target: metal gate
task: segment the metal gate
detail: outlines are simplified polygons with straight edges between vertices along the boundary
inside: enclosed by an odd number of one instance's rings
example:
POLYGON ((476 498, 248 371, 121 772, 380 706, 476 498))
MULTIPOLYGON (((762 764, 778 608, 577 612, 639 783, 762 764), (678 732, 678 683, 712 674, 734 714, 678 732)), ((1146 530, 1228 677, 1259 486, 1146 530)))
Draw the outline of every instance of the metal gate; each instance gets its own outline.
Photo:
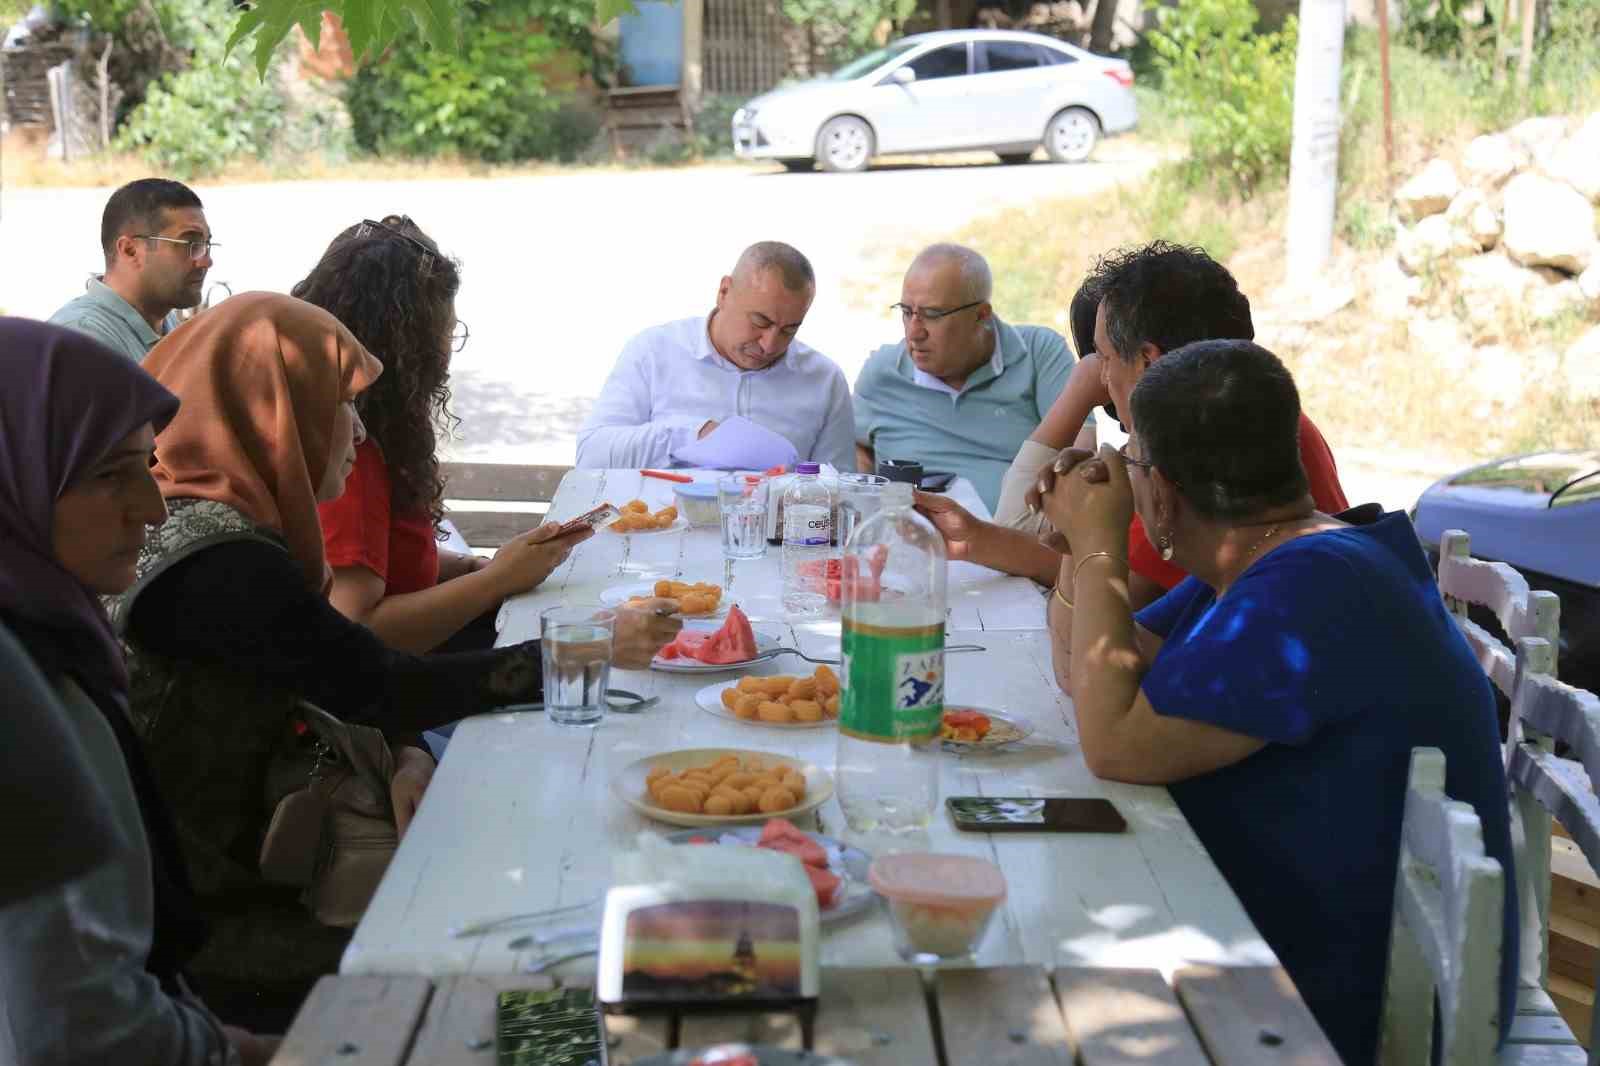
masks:
POLYGON ((789 60, 784 41, 785 22, 781 10, 781 0, 704 0, 703 89, 708 94, 759 94, 777 85, 786 75, 789 60))

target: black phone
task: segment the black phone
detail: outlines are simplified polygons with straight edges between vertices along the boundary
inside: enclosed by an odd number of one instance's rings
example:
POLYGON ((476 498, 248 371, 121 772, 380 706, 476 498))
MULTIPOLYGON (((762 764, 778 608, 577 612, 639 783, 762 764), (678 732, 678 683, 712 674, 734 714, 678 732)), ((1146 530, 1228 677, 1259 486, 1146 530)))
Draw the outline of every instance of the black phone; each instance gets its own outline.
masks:
POLYGON ((934 472, 925 474, 921 479, 918 487, 923 491, 936 493, 946 491, 957 475, 953 473, 934 472))
POLYGON ((1111 802, 1100 798, 1050 798, 965 796, 947 798, 946 803, 958 829, 977 832, 1117 833, 1126 831, 1126 822, 1111 802))

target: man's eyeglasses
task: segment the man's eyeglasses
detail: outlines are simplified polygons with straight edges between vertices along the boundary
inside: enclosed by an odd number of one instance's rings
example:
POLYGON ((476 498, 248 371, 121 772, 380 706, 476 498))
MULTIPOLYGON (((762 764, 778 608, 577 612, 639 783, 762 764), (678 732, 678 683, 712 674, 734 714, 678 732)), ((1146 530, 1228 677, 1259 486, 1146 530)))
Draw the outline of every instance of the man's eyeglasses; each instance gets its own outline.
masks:
POLYGON ((980 300, 971 302, 948 310, 941 310, 922 308, 914 308, 902 302, 891 305, 890 309, 899 312, 904 322, 910 322, 913 317, 918 317, 925 323, 930 325, 936 323, 949 316, 968 309, 979 306, 985 302, 980 300))
POLYGON ((1127 442, 1117 450, 1119 454, 1127 465, 1140 468, 1147 471, 1153 468, 1155 464, 1152 461, 1136 458, 1129 453, 1129 444, 1127 442))
POLYGON ((415 223, 406 216, 388 216, 382 221, 364 219, 358 226, 354 235, 355 239, 364 239, 373 235, 373 230, 378 230, 408 242, 421 253, 420 272, 425 276, 431 273, 435 256, 435 252, 425 243, 411 234, 406 232, 404 228, 416 229, 415 223))
POLYGON ((213 248, 219 246, 217 242, 209 240, 193 240, 152 235, 136 235, 135 239, 139 239, 177 244, 185 247, 191 260, 197 260, 208 255, 213 248))
POLYGON ((462 351, 470 336, 470 331, 465 322, 458 320, 450 336, 451 347, 452 353, 458 353, 462 351))

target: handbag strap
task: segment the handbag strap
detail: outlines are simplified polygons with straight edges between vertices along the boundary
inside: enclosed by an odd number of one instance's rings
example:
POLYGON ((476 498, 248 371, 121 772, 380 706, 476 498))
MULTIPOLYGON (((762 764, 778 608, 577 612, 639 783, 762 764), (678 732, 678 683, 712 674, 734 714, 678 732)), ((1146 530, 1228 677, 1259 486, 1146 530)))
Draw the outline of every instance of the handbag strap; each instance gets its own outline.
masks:
MULTIPOLYGON (((300 700, 296 704, 307 725, 321 740, 340 753, 353 772, 362 776, 378 796, 389 795, 390 782, 384 775, 384 767, 373 765, 373 760, 355 741, 353 734, 354 727, 308 701, 300 700)), ((387 769, 392 777, 392 764, 387 769)), ((372 730, 376 734, 381 738, 380 731, 372 730)))

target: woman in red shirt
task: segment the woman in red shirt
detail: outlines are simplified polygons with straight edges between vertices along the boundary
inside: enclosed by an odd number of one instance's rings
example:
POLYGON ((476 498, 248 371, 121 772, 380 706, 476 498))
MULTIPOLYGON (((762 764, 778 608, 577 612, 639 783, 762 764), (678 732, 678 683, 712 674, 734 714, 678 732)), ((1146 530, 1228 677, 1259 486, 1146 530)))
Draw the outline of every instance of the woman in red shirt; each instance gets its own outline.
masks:
POLYGON ((406 216, 390 216, 380 221, 365 221, 342 231, 292 295, 333 313, 384 365, 384 374, 360 399, 360 413, 368 432, 341 497, 319 507, 327 558, 335 576, 329 599, 340 612, 371 629, 391 647, 414 653, 493 645, 493 615, 503 598, 532 589, 544 580, 586 534, 555 538, 556 524, 545 524, 506 543, 491 560, 439 548, 444 486, 436 452, 437 433, 450 428, 448 373, 451 354, 463 347, 468 330, 454 315, 460 267, 406 216))

